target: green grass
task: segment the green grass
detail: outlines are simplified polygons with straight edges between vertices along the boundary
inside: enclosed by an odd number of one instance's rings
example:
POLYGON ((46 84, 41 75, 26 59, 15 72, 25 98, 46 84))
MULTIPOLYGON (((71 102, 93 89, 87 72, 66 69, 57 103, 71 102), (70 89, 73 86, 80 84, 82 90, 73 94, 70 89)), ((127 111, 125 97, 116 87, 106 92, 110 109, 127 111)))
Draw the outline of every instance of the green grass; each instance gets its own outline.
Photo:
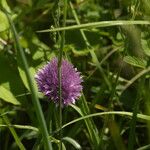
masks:
POLYGON ((1 0, 0 5, 0 103, 0 149, 6 150, 27 149, 31 149, 35 150, 42 149, 48 150, 55 149, 63 150, 67 149, 120 150, 140 150, 149 149, 150 137, 150 52, 150 0, 119 1, 115 0, 111 1, 93 0, 59 0, 55 1, 39 0, 31 0, 17 1, 1 0), (62 101, 61 68, 62 59, 66 59, 74 65, 81 73, 83 80, 83 90, 81 96, 74 105, 72 104, 66 107, 62 107, 62 101), (59 91, 58 89, 59 107, 38 91, 34 77, 38 69, 52 59, 53 57, 57 57, 59 62, 58 71, 59 91))

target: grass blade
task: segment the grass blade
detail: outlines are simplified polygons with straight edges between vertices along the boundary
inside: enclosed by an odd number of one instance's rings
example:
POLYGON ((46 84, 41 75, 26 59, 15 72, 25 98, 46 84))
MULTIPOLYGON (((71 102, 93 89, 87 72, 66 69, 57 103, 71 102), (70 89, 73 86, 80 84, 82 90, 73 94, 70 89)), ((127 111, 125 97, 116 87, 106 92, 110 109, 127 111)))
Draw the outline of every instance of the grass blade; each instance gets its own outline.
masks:
POLYGON ((24 52, 19 42, 19 38, 17 32, 13 23, 8 13, 4 10, 7 16, 11 27, 12 33, 13 33, 16 44, 16 46, 18 53, 18 57, 20 57, 22 61, 22 66, 25 72, 27 79, 30 90, 32 94, 32 101, 34 105, 38 121, 39 121, 40 129, 40 131, 43 136, 44 142, 45 142, 44 146, 45 144, 45 149, 47 150, 51 150, 52 148, 51 144, 49 140, 49 135, 47 130, 47 126, 46 125, 45 120, 40 104, 39 99, 38 101, 37 89, 35 85, 34 81, 29 71, 28 63, 27 62, 24 52))
MULTIPOLYGON (((132 117, 133 115, 133 113, 132 112, 118 111, 108 111, 110 112, 106 112, 96 113, 84 116, 71 121, 68 123, 62 126, 62 128, 68 127, 67 126, 77 122, 81 120, 83 120, 87 118, 100 116, 109 115, 114 115, 125 116, 132 117)), ((140 119, 148 121, 150 121, 150 116, 141 114, 137 114, 137 118, 140 119)))
POLYGON ((138 25, 150 25, 150 21, 137 20, 135 21, 119 20, 118 21, 114 20, 116 21, 105 21, 90 23, 83 24, 70 26, 66 27, 57 28, 51 29, 47 29, 39 31, 36 31, 41 33, 44 32, 42 33, 47 32, 53 32, 67 30, 81 29, 86 28, 92 28, 105 27, 116 26, 131 25, 137 24, 138 25))
POLYGON ((8 127, 14 138, 16 142, 16 143, 20 149, 21 150, 26 150, 26 149, 22 143, 21 143, 20 139, 17 134, 15 130, 10 124, 9 120, 8 120, 7 116, 3 116, 3 119, 6 124, 8 127))
MULTIPOLYGON (((61 71, 61 66, 63 54, 63 52, 65 41, 65 31, 62 31, 61 36, 59 36, 60 40, 60 47, 59 51, 58 66, 58 84, 59 92, 58 90, 59 94, 59 127, 62 128, 62 102, 63 104, 62 99, 62 82, 61 77, 62 79, 61 74, 62 74, 61 71)), ((66 22, 67 10, 67 0, 64 1, 63 16, 63 27, 66 26, 66 22)), ((62 130, 60 130, 60 150, 62 150, 63 146, 62 148, 62 139, 63 135, 62 134, 62 130)), ((58 21, 59 23, 60 15, 59 13, 58 21)), ((60 9, 59 7, 58 9, 60 9)))
POLYGON ((39 132, 38 128, 32 126, 26 125, 13 125, 15 124, 11 125, 13 124, 9 125, 11 124, 3 125, 5 124, 0 124, 0 127, 9 127, 7 128, 11 127, 19 129, 23 129, 32 130, 38 132, 39 132))
POLYGON ((143 87, 142 82, 144 81, 142 80, 139 82, 137 94, 134 104, 133 113, 132 119, 130 125, 129 139, 128 146, 128 150, 134 150, 135 141, 136 137, 135 131, 136 127, 137 115, 139 108, 141 96, 140 90, 141 91, 143 87))
POLYGON ((72 145, 73 145, 75 149, 81 149, 81 147, 78 143, 78 142, 73 139, 69 137, 64 137, 63 140, 66 141, 72 145))
MULTIPOLYGON (((105 81, 107 86, 108 86, 109 89, 111 89, 111 85, 107 77, 104 72, 98 59, 94 51, 94 49, 89 42, 83 30, 81 29, 80 28, 80 32, 82 36, 86 46, 90 53, 92 58, 92 60, 96 66, 99 70, 101 74, 104 79, 104 81, 105 81)), ((72 10, 72 12, 76 21, 79 26, 81 25, 79 19, 73 6, 71 2, 70 1, 70 6, 72 10)))

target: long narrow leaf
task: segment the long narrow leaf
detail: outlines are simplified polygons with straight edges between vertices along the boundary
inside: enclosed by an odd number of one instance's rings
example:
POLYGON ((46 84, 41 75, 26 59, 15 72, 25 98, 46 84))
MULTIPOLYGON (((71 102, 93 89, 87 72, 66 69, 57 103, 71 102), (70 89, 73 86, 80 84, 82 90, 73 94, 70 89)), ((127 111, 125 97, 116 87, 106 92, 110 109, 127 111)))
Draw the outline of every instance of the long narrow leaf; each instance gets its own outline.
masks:
POLYGON ((30 71, 29 70, 28 64, 23 50, 19 42, 19 38, 15 27, 14 24, 6 10, 4 10, 8 18, 12 32, 14 36, 15 41, 17 50, 18 54, 17 52, 18 56, 17 57, 21 58, 22 61, 20 62, 19 60, 18 65, 20 66, 24 69, 27 79, 30 90, 32 94, 32 101, 34 105, 38 121, 39 121, 40 129, 41 133, 43 136, 44 141, 45 143, 44 145, 46 150, 51 150, 52 148, 51 144, 49 140, 49 136, 45 120, 40 104, 39 100, 38 99, 37 91, 38 91, 32 76, 31 75, 30 71))
POLYGON ((70 26, 66 27, 57 28, 51 29, 47 29, 39 31, 36 32, 53 32, 67 30, 79 29, 88 28, 93 28, 104 27, 115 26, 130 25, 136 24, 143 25, 150 25, 150 21, 145 21, 141 20, 133 21, 122 20, 116 21, 117 20, 113 21, 105 21, 90 23, 83 24, 70 26))
MULTIPOLYGON (((133 113, 132 112, 118 111, 109 111, 111 112, 106 112, 96 113, 88 115, 81 117, 69 122, 70 123, 68 123, 62 126, 64 127, 61 128, 64 128, 72 124, 81 120, 83 120, 87 118, 100 116, 109 115, 114 115, 125 116, 132 117, 133 113)), ((137 118, 140 119, 148 121, 150 121, 150 116, 141 114, 137 114, 137 118)))
POLYGON ((20 139, 17 134, 14 128, 12 127, 11 126, 8 118, 6 117, 8 116, 3 116, 3 119, 4 121, 7 125, 14 138, 16 142, 16 143, 20 149, 21 150, 25 150, 25 148, 23 144, 21 143, 20 139))

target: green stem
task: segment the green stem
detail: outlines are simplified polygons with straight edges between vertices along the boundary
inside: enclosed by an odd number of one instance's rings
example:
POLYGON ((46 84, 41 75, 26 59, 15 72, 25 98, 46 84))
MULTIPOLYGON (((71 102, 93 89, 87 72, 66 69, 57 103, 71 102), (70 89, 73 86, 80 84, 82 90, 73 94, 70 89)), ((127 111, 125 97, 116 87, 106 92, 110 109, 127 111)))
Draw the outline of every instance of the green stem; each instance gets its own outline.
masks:
POLYGON ((16 143, 20 149, 21 150, 26 150, 26 149, 22 143, 21 142, 15 130, 10 124, 9 119, 8 120, 7 116, 3 116, 3 119, 6 124, 8 127, 14 138, 16 142, 16 143))
POLYGON ((136 75, 129 81, 127 83, 123 88, 123 89, 120 95, 131 85, 138 79, 145 74, 149 72, 150 72, 150 67, 149 67, 145 69, 140 72, 136 75))
POLYGON ((137 114, 139 109, 140 99, 140 92, 142 88, 141 87, 141 82, 144 80, 140 81, 139 86, 138 85, 137 98, 136 96, 133 112, 133 114, 130 126, 129 139, 128 146, 128 150, 134 150, 135 138, 136 134, 135 136, 136 123, 137 119, 137 114))
MULTIPOLYGON (((84 29, 80 29, 80 32, 87 48, 90 52, 93 62, 95 63, 101 74, 104 79, 105 82, 109 89, 110 90, 111 89, 111 85, 107 77, 103 71, 103 70, 97 57, 94 51, 94 50, 88 40, 83 30, 84 29)), ((76 21, 79 26, 81 25, 75 10, 71 2, 70 1, 70 6, 72 10, 72 12, 76 21)))
MULTIPOLYGON (((60 41, 60 49, 58 63, 58 80, 59 86, 58 84, 59 92, 59 121, 60 133, 59 131, 60 137, 60 150, 62 150, 62 136, 63 138, 62 131, 62 104, 63 106, 62 102, 63 104, 62 99, 62 88, 61 73, 61 66, 63 54, 63 52, 65 41, 65 31, 62 31, 60 38, 61 38, 60 41)), ((67 8, 67 0, 64 0, 63 16, 63 22, 62 26, 65 27, 66 25, 67 8)), ((60 1, 61 3, 61 0, 60 1)))
POLYGON ((32 101, 34 106, 38 121, 39 121, 40 129, 41 134, 42 132, 43 138, 44 143, 45 141, 44 147, 45 145, 45 150, 52 150, 51 142, 49 140, 49 136, 47 128, 45 121, 45 119, 41 108, 40 103, 38 99, 37 90, 35 86, 34 81, 29 71, 29 69, 27 61, 23 50, 19 42, 19 38, 17 32, 13 23, 8 13, 4 10, 5 11, 8 18, 9 22, 11 26, 11 29, 13 33, 16 44, 17 52, 18 52, 18 56, 21 58, 22 62, 22 67, 23 67, 27 78, 28 84, 30 88, 30 90, 32 94, 32 101))

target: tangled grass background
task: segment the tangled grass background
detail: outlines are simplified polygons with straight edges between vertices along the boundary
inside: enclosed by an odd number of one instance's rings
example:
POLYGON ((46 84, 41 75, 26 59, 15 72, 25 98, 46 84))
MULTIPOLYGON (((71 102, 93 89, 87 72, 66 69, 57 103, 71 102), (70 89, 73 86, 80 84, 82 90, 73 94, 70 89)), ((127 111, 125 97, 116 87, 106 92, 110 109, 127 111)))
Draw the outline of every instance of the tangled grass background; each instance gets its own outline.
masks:
POLYGON ((57 149, 110 150, 139 150, 150 149, 150 54, 150 0, 145 0, 123 1, 117 0, 106 1, 102 0, 58 0, 54 1, 42 0, 1 0, 0 3, 0 103, 0 149, 4 150, 31 149, 35 150, 42 149, 48 150, 57 149))

